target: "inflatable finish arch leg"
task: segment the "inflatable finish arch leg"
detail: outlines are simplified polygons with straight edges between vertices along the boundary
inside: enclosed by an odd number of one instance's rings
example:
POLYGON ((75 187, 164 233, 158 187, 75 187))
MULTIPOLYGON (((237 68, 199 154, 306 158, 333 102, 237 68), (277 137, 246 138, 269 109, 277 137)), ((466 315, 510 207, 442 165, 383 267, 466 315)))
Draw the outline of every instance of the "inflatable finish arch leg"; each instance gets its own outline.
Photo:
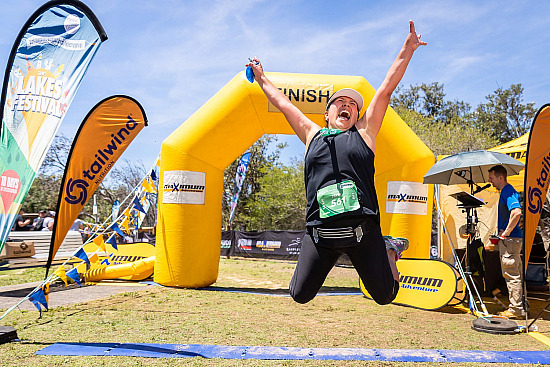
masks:
MULTIPOLYGON (((210 285, 217 280, 221 237, 221 211, 224 169, 264 134, 294 134, 283 115, 269 103, 257 83, 250 84, 242 71, 235 77, 163 142, 161 152, 159 202, 154 279, 157 283, 168 286, 196 288, 210 285)), ((385 214, 385 201, 380 197, 386 194, 387 181, 411 181, 419 184, 434 161, 433 154, 395 113, 389 109, 377 141, 376 180, 382 217, 382 229, 384 234, 409 238, 411 244, 408 256, 428 257, 431 221, 431 202, 426 203, 428 215, 385 214)), ((375 91, 363 77, 296 74, 268 73, 269 78, 315 123, 324 126, 324 109, 330 95, 335 91, 345 87, 351 87, 361 92, 368 105, 375 91)))

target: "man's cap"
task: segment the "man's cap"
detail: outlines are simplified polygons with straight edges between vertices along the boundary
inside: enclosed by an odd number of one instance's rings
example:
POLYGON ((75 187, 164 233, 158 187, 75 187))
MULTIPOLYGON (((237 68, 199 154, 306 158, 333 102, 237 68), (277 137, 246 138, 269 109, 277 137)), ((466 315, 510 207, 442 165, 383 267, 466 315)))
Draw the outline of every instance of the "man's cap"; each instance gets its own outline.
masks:
POLYGON ((47 213, 47 211, 45 210, 40 210, 39 213, 47 213))
POLYGON ((339 90, 332 95, 327 103, 326 108, 327 111, 333 101, 339 97, 343 96, 351 98, 357 103, 358 111, 361 111, 362 108, 364 103, 362 95, 357 91, 355 89, 349 88, 344 88, 339 90))
POLYGON ((49 215, 52 215, 50 216, 55 217, 56 213, 53 211, 49 211, 49 215))

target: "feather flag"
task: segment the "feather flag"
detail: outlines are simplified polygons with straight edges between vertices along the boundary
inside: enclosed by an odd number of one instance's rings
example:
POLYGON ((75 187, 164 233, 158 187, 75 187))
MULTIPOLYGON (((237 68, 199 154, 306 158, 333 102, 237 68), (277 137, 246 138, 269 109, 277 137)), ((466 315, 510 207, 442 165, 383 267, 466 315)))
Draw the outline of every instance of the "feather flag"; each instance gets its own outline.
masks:
POLYGON ((57 204, 57 219, 54 223, 53 231, 46 271, 46 275, 56 253, 72 224, 88 200, 96 190, 104 178, 121 155, 137 135, 147 124, 146 115, 141 105, 133 98, 126 96, 111 96, 98 103, 86 116, 77 133, 70 151, 62 182, 57 204))
POLYGON ((12 227, 13 223, 50 146, 71 104, 89 65, 96 54, 101 43, 107 39, 107 35, 94 13, 80 1, 68 0, 66 1, 49 1, 34 12, 24 25, 15 41, 9 57, 4 78, 0 103, 1 126, 0 169, 0 250, 2 249, 12 227))
POLYGON ((231 210, 229 220, 230 223, 234 215, 242 185, 243 185, 251 154, 250 152, 243 154, 238 164, 236 173, 235 180, 233 195, 231 203, 231 210))

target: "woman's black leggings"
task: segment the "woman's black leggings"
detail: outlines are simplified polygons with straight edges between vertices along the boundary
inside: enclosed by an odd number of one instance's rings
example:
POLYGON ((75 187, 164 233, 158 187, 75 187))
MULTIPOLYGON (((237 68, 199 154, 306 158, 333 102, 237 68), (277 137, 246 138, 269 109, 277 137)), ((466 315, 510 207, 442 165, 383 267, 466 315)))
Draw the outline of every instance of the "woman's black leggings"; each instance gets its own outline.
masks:
POLYGON ((394 279, 388 259, 384 240, 378 223, 373 219, 369 217, 361 222, 363 229, 363 236, 360 243, 355 237, 348 239, 327 239, 319 238, 319 242, 315 244, 310 231, 304 238, 301 248, 297 265, 290 284, 290 294, 297 303, 306 303, 313 299, 323 284, 328 274, 340 256, 344 253, 348 256, 359 275, 366 289, 374 300, 379 304, 387 304, 392 302, 396 297, 400 284, 394 279))

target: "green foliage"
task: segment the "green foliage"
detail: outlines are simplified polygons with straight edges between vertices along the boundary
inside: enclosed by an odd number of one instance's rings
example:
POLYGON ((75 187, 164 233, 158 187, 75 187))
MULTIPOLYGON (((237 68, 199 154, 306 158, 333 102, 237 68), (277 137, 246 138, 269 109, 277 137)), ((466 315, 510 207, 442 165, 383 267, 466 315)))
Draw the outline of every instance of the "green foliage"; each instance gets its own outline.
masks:
POLYGON ((304 166, 303 162, 296 162, 289 167, 280 165, 273 167, 269 173, 261 177, 259 181, 260 185, 260 189, 256 195, 256 199, 248 209, 243 219, 247 223, 247 227, 259 230, 302 230, 305 226, 306 198, 304 180, 304 166))
MULTIPOLYGON (((255 230, 256 228, 247 227, 247 218, 250 218, 250 210, 258 200, 257 195, 260 190, 262 177, 269 173, 277 164, 281 151, 287 144, 276 144, 274 150, 269 152, 270 144, 274 144, 277 140, 276 136, 270 135, 264 135, 255 143, 248 150, 251 154, 247 171, 240 194, 239 199, 231 225, 232 229, 248 230, 246 229, 255 230)), ((233 195, 234 185, 236 170, 240 157, 238 157, 224 170, 224 183, 222 207, 222 225, 225 229, 229 227, 230 206, 233 195)))
POLYGON ((452 154, 464 151, 490 148, 516 138, 527 132, 536 111, 531 103, 523 104, 523 89, 521 84, 512 84, 509 89, 499 88, 493 93, 486 96, 486 103, 479 104, 474 111, 468 103, 459 100, 451 101, 445 100, 444 85, 436 82, 431 84, 411 85, 407 88, 399 88, 392 97, 391 104, 401 116, 435 154, 452 154))
POLYGON ((477 127, 472 125, 466 124, 459 117, 446 124, 435 122, 433 118, 424 116, 418 112, 407 110, 403 108, 397 108, 396 111, 400 116, 429 148, 433 151, 435 155, 446 155, 458 153, 464 151, 470 151, 490 148, 498 144, 498 140, 491 135, 477 127))
POLYGON ((499 139, 501 144, 519 137, 528 132, 536 111, 534 107, 534 102, 524 104, 523 92, 524 90, 521 84, 512 84, 509 89, 504 89, 500 87, 491 94, 486 97, 487 102, 479 105, 475 112, 475 118, 477 126, 482 127, 487 130, 492 132, 495 137, 499 139))

